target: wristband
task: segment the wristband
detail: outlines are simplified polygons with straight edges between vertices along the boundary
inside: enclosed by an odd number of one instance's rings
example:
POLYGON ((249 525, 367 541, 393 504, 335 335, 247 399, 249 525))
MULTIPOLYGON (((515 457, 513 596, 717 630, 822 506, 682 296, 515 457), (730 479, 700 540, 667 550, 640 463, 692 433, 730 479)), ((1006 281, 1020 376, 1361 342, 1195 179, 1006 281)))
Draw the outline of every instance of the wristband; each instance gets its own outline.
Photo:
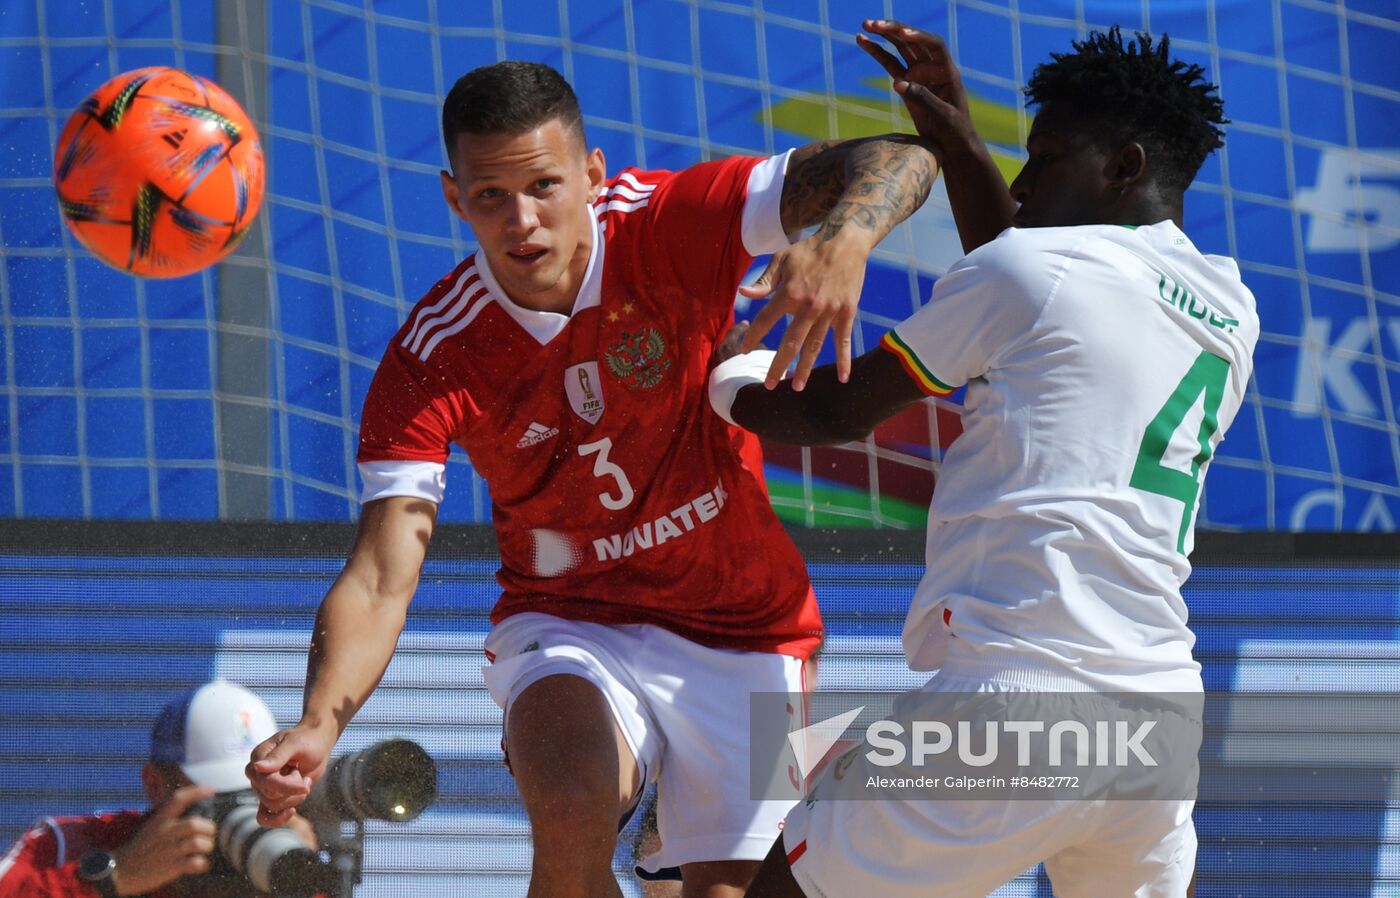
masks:
POLYGON ((711 406, 718 415, 732 425, 739 426, 732 416, 731 410, 738 391, 744 386, 764 383, 777 353, 771 350, 757 350, 734 356, 719 364, 710 375, 708 391, 711 406))

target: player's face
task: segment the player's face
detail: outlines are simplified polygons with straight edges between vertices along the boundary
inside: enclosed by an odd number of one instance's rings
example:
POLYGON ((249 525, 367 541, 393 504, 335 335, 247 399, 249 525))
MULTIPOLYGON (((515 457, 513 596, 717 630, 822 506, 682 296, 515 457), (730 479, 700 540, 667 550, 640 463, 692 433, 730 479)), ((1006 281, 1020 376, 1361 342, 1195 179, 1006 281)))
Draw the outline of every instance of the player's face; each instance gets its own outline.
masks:
POLYGON ((449 205, 471 226, 494 275, 511 300, 530 309, 566 312, 571 308, 586 269, 593 236, 591 204, 602 187, 605 169, 601 150, 586 151, 577 133, 558 119, 551 119, 533 130, 517 134, 461 134, 457 141, 453 174, 442 172, 443 192, 449 205))
POLYGON ((1053 227, 1108 223, 1109 212, 1114 200, 1110 179, 1110 155, 1092 144, 1064 109, 1046 103, 1036 115, 1027 142, 1028 159, 1010 187, 1013 198, 1020 204, 1012 222, 1018 227, 1053 227))

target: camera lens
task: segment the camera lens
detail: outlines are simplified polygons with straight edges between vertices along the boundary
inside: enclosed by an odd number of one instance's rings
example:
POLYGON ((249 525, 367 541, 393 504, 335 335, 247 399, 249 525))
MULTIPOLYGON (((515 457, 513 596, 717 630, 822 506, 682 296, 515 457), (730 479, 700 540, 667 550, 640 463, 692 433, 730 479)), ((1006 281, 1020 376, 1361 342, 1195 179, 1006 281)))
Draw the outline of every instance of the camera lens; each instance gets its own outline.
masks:
POLYGON ((392 738, 335 760, 304 806, 309 817, 329 816, 341 819, 376 819, 394 822, 404 822, 416 818, 432 803, 437 793, 436 766, 421 746, 409 740, 392 738))
POLYGON ((331 869, 316 852, 308 848, 294 832, 285 828, 263 828, 256 822, 257 809, 255 805, 240 804, 227 812, 218 823, 218 847, 224 858, 259 890, 288 898, 309 898, 319 892, 332 893, 338 890, 338 882, 331 869))

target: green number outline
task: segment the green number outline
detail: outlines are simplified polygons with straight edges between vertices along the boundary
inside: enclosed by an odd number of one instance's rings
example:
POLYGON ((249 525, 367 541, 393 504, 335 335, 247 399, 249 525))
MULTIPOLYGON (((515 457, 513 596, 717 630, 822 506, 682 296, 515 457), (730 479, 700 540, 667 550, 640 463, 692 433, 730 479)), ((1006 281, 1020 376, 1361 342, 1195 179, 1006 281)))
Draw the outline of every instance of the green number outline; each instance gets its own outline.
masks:
POLYGON ((1184 504, 1177 542, 1177 551, 1185 554, 1185 538, 1193 515, 1200 486, 1200 467, 1212 457, 1211 439, 1218 429, 1218 415, 1229 370, 1229 361, 1203 350, 1183 377, 1163 406, 1146 428, 1129 484, 1133 488, 1174 499, 1184 504), (1200 449, 1192 461, 1190 473, 1162 465, 1172 435, 1184 422, 1186 415, 1204 392, 1203 417, 1197 438, 1200 449))

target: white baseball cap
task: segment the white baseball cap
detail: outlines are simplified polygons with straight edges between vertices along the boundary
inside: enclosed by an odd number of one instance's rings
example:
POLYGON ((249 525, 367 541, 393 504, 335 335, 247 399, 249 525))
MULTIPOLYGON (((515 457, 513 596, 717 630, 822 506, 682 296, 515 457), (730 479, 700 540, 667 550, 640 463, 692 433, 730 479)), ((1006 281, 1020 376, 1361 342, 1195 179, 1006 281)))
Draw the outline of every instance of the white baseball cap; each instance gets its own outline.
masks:
POLYGON ((181 695, 163 709, 152 730, 150 761, 177 765, 193 783, 213 788, 219 792, 237 791, 251 788, 245 772, 252 748, 278 731, 275 719, 265 703, 248 689, 225 680, 215 680, 181 695))

